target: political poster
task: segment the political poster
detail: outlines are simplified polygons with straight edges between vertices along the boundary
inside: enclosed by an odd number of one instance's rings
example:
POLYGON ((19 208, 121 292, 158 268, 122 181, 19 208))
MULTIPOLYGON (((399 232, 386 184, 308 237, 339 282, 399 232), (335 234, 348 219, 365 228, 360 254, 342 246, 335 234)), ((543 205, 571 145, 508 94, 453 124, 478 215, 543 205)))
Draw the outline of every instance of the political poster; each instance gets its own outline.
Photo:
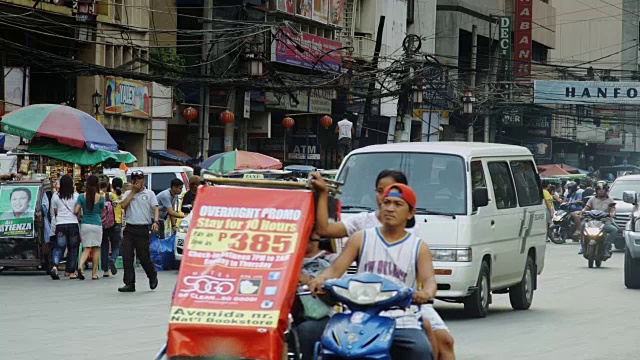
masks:
POLYGON ((34 238, 34 218, 36 202, 39 188, 38 186, 2 186, 0 189, 0 238, 20 237, 27 238, 34 238))
POLYGON ((192 225, 187 235, 180 269, 170 312, 167 354, 170 358, 175 356, 212 357, 223 355, 234 358, 279 359, 283 349, 282 337, 288 323, 288 315, 292 304, 306 246, 313 225, 314 203, 311 191, 300 191, 216 186, 199 188, 193 212, 192 225))

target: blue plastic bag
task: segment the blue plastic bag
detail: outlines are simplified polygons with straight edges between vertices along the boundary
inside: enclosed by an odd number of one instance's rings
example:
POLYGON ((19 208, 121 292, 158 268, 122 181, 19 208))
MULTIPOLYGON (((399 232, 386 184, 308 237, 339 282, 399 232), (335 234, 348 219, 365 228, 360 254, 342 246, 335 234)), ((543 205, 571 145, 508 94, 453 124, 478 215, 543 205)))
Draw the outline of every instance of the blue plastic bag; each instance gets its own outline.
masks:
POLYGON ((155 266, 157 271, 169 270, 173 269, 175 260, 174 247, 175 235, 173 235, 165 239, 161 239, 156 236, 152 236, 150 240, 150 255, 151 259, 155 266))

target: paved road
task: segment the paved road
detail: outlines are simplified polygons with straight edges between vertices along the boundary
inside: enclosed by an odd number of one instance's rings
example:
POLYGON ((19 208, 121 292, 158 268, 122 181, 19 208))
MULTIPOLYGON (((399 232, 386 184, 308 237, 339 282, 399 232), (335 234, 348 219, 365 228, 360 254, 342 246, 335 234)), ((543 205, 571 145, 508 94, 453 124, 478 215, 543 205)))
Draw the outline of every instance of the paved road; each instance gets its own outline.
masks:
POLYGON ((490 313, 486 319, 462 319, 460 310, 463 306, 438 303, 436 307, 446 321, 456 340, 456 348, 459 360, 480 360, 503 359, 534 360, 577 359, 585 360, 622 359, 640 359, 640 331, 638 327, 640 320, 640 291, 625 289, 623 282, 623 253, 617 252, 599 269, 589 269, 585 260, 577 255, 577 244, 556 245, 548 243, 545 268, 541 276, 531 309, 527 311, 512 311, 507 295, 494 295, 490 313))
MULTIPOLYGON (((640 291, 631 291, 624 288, 622 278, 622 253, 617 253, 600 269, 587 269, 586 263, 576 255, 577 247, 572 244, 559 246, 550 244, 547 253, 547 264, 535 295, 532 310, 517 312, 511 310, 507 295, 496 295, 489 316, 485 319, 463 319, 460 305, 452 305, 439 302, 436 306, 447 322, 456 340, 456 348, 459 360, 528 359, 579 359, 584 360, 617 359, 637 359, 640 355, 639 329, 640 317, 640 291)), ((149 291, 144 273, 139 273, 138 293, 122 295, 115 290, 121 285, 121 271, 115 278, 83 281, 65 279, 55 282, 40 274, 7 272, 0 275, 0 359, 26 360, 53 359, 77 360, 151 359, 165 339, 170 297, 176 277, 175 272, 160 272, 160 287, 155 291, 149 291)))

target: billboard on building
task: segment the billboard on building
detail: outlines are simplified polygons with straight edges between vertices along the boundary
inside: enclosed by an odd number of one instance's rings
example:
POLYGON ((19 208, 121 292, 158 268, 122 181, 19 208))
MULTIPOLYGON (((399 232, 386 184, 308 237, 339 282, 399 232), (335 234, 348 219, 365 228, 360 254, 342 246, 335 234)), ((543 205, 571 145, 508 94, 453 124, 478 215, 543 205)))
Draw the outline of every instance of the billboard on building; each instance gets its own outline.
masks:
POLYGON ((565 81, 537 80, 534 83, 534 103, 539 104, 577 104, 581 105, 598 104, 613 104, 640 105, 640 82, 612 82, 590 81, 565 81))
POLYGON ((149 118, 151 109, 150 102, 150 98, 152 93, 150 84, 145 82, 122 79, 110 76, 105 77, 104 105, 105 113, 117 114, 134 117, 149 118))
POLYGON ((515 5, 515 27, 514 40, 515 44, 514 49, 514 60, 513 75, 516 81, 526 81, 531 74, 532 46, 532 12, 533 8, 531 0, 516 0, 515 5))
POLYGON ((275 35, 275 39, 272 42, 271 61, 308 68, 314 68, 317 70, 336 72, 340 71, 342 63, 342 55, 341 51, 331 51, 343 47, 341 42, 306 33, 294 34, 290 29, 283 29, 275 35), (305 51, 301 52, 296 48, 299 44, 305 51))
POLYGON ((278 11, 282 11, 291 14, 295 14, 295 8, 296 0, 277 0, 277 9, 278 11))
POLYGON ((312 12, 313 4, 312 0, 297 0, 296 5, 296 14, 303 17, 310 19, 312 19, 312 12))
POLYGON ((313 0, 313 7, 312 16, 313 20, 323 23, 328 23, 329 5, 329 0, 313 0))
POLYGON ((344 0, 330 0, 329 17, 329 23, 340 27, 343 23, 344 11, 344 0))

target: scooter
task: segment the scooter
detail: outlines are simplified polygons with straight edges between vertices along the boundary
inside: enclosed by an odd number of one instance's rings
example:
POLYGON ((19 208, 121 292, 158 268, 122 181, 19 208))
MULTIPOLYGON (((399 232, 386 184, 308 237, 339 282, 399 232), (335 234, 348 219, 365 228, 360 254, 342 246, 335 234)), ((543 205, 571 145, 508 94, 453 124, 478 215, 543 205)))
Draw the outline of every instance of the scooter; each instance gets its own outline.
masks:
POLYGON ((576 225, 571 213, 568 209, 570 205, 565 203, 561 205, 559 210, 557 210, 552 220, 552 224, 549 229, 551 241, 556 244, 564 244, 568 238, 572 237, 576 229, 576 225))
POLYGON ((604 228, 605 224, 603 220, 609 216, 609 213, 598 210, 592 210, 587 212, 583 215, 584 223, 584 227, 582 235, 582 241, 581 245, 585 251, 583 255, 585 259, 587 259, 589 268, 594 268, 594 263, 597 268, 601 267, 602 262, 608 260, 611 256, 605 256, 604 252, 606 244, 606 235, 604 232, 604 228))
POLYGON ((391 360, 390 351, 395 330, 395 319, 379 315, 383 311, 395 308, 405 308, 410 306, 413 296, 413 289, 372 273, 360 273, 355 275, 348 275, 341 278, 327 281, 323 286, 323 290, 333 299, 347 306, 352 312, 334 314, 329 321, 320 340, 316 345, 314 359, 360 359, 391 360))

